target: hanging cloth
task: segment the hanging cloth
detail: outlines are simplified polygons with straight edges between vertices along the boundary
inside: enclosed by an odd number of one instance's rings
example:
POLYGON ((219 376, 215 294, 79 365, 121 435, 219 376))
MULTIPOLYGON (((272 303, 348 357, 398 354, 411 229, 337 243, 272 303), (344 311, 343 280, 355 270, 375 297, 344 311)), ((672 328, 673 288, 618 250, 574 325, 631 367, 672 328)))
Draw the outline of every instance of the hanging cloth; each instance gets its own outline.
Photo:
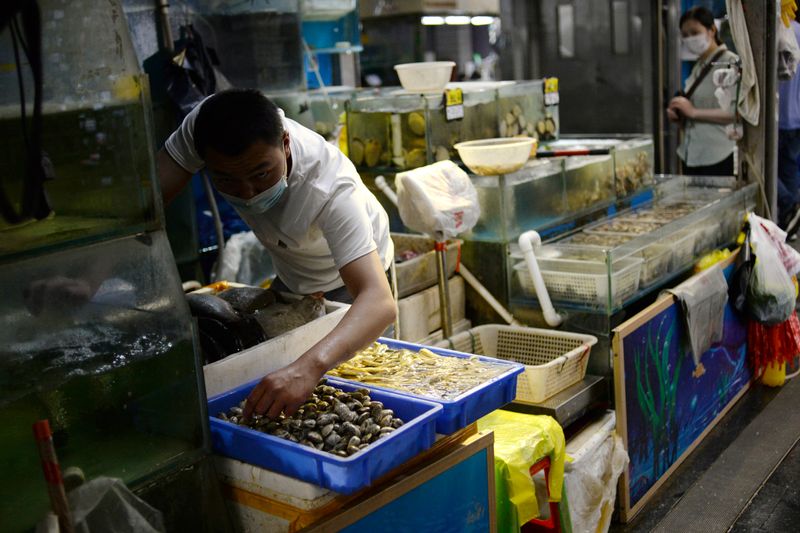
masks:
POLYGON ((754 126, 758 126, 760 107, 760 98, 754 60, 742 4, 742 0, 726 0, 726 6, 734 44, 742 63, 742 77, 738 105, 738 112, 742 119, 754 126))

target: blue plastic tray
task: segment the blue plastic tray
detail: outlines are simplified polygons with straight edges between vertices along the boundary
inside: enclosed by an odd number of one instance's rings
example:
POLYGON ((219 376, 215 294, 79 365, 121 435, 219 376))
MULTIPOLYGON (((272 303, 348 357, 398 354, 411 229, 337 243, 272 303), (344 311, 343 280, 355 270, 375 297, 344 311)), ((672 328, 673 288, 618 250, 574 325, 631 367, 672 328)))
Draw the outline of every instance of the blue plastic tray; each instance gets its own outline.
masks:
MULTIPOLYGON (((345 458, 224 421, 213 416, 241 402, 259 381, 255 380, 208 400, 212 446, 216 453, 309 482, 340 493, 348 494, 370 485, 377 478, 432 446, 435 440, 435 421, 443 407, 434 402, 412 398, 387 391, 374 391, 370 386, 370 397, 381 402, 405 422, 401 427, 355 454, 345 458)), ((329 377, 328 384, 346 391, 352 391, 362 386, 329 377)))
MULTIPOLYGON (((417 352, 423 347, 438 355, 450 357, 467 358, 475 357, 479 360, 494 363, 509 367, 506 372, 488 381, 465 392, 451 400, 446 400, 419 395, 404 391, 368 384, 359 384, 372 390, 389 392, 416 399, 441 404, 443 408, 441 415, 436 419, 436 433, 449 435, 463 428, 487 414, 513 401, 516 395, 517 376, 524 371, 524 364, 483 356, 478 356, 441 348, 430 347, 386 338, 379 338, 377 342, 384 344, 393 349, 406 349, 417 352)), ((360 382, 347 379, 352 383, 360 382)))

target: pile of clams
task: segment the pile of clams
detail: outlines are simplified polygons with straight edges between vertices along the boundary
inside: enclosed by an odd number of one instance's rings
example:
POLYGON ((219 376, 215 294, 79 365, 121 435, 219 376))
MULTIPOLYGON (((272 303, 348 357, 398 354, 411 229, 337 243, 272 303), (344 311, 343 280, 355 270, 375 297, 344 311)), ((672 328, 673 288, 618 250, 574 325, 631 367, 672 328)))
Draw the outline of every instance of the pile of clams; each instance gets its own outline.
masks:
POLYGON ((337 455, 343 457, 352 455, 402 426, 404 422, 390 409, 386 409, 381 402, 372 400, 369 395, 369 390, 362 388, 352 392, 347 392, 327 384, 327 380, 322 378, 310 397, 292 417, 281 415, 276 419, 255 415, 248 420, 243 417, 244 400, 237 406, 231 407, 227 413, 221 412, 216 416, 220 419, 337 455))

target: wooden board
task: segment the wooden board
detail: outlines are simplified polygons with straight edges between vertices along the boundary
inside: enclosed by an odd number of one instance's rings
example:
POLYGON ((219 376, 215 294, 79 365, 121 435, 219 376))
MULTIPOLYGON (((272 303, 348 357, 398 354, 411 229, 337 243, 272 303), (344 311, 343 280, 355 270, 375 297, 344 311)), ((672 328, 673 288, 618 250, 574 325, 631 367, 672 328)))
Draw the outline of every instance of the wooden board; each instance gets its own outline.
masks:
MULTIPOLYGON (((750 369, 746 363, 746 326, 733 312, 731 306, 726 304, 723 341, 706 352, 701 359, 706 373, 696 372, 690 351, 686 346, 682 314, 673 295, 666 295, 613 331, 614 377, 617 430, 623 440, 631 460, 621 477, 619 486, 621 518, 625 523, 635 516, 665 481, 745 392, 751 381, 750 369)), ((728 277, 733 270, 735 255, 721 265, 728 277)))
MULTIPOLYGON (((403 476, 392 483, 377 487, 371 495, 348 504, 337 513, 302 530, 305 533, 325 533, 339 531, 358 523, 363 519, 398 500, 409 493, 468 460, 474 460, 480 453, 480 469, 486 468, 486 482, 487 508, 483 511, 487 519, 488 531, 496 532, 496 513, 493 446, 494 436, 492 432, 482 432, 469 438, 452 448, 443 450, 439 457, 418 465, 403 476)), ((439 516, 443 520, 448 520, 448 510, 443 509, 439 516)), ((442 497, 437 504, 446 504, 446 498, 442 497)), ((407 513, 414 513, 415 509, 406 509, 407 513)), ((453 520, 464 517, 451 516, 453 520)))

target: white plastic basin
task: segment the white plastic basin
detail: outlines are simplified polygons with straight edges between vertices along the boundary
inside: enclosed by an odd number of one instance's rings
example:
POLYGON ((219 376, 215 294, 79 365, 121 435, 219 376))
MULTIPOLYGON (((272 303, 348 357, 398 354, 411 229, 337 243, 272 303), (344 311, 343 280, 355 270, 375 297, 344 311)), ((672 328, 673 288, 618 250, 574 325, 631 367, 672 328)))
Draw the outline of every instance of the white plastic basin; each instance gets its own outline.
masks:
POLYGON ((441 61, 439 62, 426 62, 399 64, 394 66, 402 86, 406 91, 415 92, 436 92, 443 91, 445 87, 450 80, 452 71, 456 64, 451 61, 441 61))
POLYGON ((518 137, 516 138, 496 138, 462 142, 454 145, 461 159, 468 168, 476 174, 486 176, 511 173, 525 165, 535 148, 536 139, 528 137, 518 137))

